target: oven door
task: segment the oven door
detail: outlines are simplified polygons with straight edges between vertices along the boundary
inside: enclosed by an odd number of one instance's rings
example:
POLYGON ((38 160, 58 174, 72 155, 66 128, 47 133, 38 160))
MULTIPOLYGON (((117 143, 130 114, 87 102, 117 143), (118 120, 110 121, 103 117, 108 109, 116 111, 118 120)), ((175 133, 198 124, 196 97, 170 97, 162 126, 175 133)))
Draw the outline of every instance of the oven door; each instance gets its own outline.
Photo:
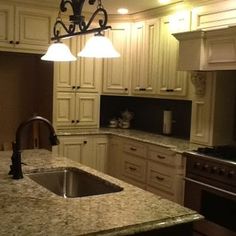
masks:
POLYGON ((185 178, 185 196, 184 205, 189 208, 195 210, 204 216, 205 220, 194 223, 194 230, 197 231, 195 235, 214 236, 236 236, 236 194, 231 192, 226 191, 204 183, 189 178, 185 178))

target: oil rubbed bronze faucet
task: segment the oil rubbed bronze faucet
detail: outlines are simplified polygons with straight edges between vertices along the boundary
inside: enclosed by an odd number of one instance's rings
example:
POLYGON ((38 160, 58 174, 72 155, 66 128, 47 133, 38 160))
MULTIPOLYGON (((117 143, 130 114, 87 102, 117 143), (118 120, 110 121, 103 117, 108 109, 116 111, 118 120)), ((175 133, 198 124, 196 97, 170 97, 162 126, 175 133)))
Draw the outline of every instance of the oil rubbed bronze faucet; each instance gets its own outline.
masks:
POLYGON ((59 141, 57 137, 54 129, 50 121, 40 116, 34 116, 21 123, 17 129, 16 133, 15 142, 12 143, 13 151, 12 158, 11 156, 12 164, 11 166, 10 164, 10 170, 9 174, 12 175, 13 175, 13 179, 19 179, 23 178, 23 176, 21 164, 22 164, 21 159, 21 134, 24 128, 30 124, 36 121, 39 121, 45 124, 48 128, 50 133, 49 138, 51 145, 58 145, 59 143, 59 141))

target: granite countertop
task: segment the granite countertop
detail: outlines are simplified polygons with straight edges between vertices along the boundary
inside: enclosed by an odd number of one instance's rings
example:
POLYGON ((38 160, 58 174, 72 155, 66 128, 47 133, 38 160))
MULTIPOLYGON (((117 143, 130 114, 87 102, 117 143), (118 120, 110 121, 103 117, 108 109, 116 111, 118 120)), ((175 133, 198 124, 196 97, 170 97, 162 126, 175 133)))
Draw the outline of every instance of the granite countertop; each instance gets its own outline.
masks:
POLYGON ((200 145, 192 143, 190 141, 178 138, 151 133, 137 130, 130 129, 110 128, 101 128, 97 129, 81 129, 69 131, 65 131, 61 130, 57 131, 58 136, 79 135, 91 135, 102 134, 113 135, 127 138, 152 144, 159 145, 164 147, 169 148, 179 153, 183 153, 184 151, 188 151, 195 150, 202 145, 200 145))
POLYGON ((141 232, 194 221, 203 218, 198 214, 191 210, 153 194, 145 191, 114 178, 87 167, 74 162, 64 157, 59 157, 46 150, 27 150, 22 152, 22 161, 27 165, 23 165, 23 173, 33 172, 40 169, 60 167, 77 167, 96 175, 124 188, 124 190, 120 192, 87 197, 65 199, 50 192, 33 181, 25 175, 23 179, 19 180, 13 180, 7 173, 9 169, 10 159, 12 153, 9 151, 0 151, 0 235, 54 235, 58 235, 62 236, 67 235, 101 235, 105 236, 122 235, 129 235, 137 232, 141 232))

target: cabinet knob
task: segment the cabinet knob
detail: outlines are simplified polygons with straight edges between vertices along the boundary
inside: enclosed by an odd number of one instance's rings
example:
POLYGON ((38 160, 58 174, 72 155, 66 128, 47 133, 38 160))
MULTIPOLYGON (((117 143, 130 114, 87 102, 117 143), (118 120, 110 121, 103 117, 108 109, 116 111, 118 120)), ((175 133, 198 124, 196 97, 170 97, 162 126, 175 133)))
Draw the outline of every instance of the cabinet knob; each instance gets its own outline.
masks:
POLYGON ((137 169, 135 167, 131 167, 130 165, 129 169, 132 171, 136 171, 137 169))
POLYGON ((164 178, 159 176, 155 176, 156 179, 160 181, 163 181, 164 179, 164 178))
POLYGON ((16 41, 15 44, 17 45, 21 42, 18 41, 16 41))
POLYGON ((12 40, 8 42, 11 44, 13 44, 15 42, 12 40))
POLYGON ((80 86, 75 87, 78 89, 80 89, 80 86))
POLYGON ((166 89, 166 92, 174 92, 174 89, 166 89))
POLYGON ((76 87, 77 86, 72 86, 72 89, 75 89, 76 87))
POLYGON ((125 91, 128 91, 128 88, 124 88, 125 91))
POLYGON ((131 152, 132 151, 136 151, 137 149, 133 147, 130 147, 131 152))
POLYGON ((87 143, 86 139, 85 141, 83 141, 84 144, 88 144, 87 143))
POLYGON ((75 120, 70 121, 73 123, 75 123, 75 120))
POLYGON ((146 88, 139 88, 139 91, 146 91, 146 88))
POLYGON ((81 121, 77 120, 76 119, 76 123, 79 123, 81 121))
POLYGON ((160 159, 165 159, 165 156, 157 155, 157 158, 160 159))

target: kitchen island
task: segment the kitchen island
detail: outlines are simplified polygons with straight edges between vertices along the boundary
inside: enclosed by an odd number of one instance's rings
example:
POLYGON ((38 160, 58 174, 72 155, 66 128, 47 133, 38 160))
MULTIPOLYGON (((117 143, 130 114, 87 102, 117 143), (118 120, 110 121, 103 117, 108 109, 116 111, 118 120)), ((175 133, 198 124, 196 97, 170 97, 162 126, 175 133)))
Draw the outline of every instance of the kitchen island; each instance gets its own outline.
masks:
POLYGON ((22 157, 24 178, 19 180, 14 180, 7 174, 11 163, 11 151, 0 152, 0 185, 1 189, 0 194, 0 235, 73 235, 102 235, 106 236, 119 235, 176 235, 191 236, 191 222, 202 219, 198 213, 155 195, 128 184, 124 182, 72 161, 64 157, 57 156, 46 150, 27 150, 22 152, 22 157), (65 198, 58 196, 39 185, 24 174, 45 169, 59 168, 60 167, 76 167, 95 175, 121 187, 123 190, 119 192, 80 198, 65 198))

